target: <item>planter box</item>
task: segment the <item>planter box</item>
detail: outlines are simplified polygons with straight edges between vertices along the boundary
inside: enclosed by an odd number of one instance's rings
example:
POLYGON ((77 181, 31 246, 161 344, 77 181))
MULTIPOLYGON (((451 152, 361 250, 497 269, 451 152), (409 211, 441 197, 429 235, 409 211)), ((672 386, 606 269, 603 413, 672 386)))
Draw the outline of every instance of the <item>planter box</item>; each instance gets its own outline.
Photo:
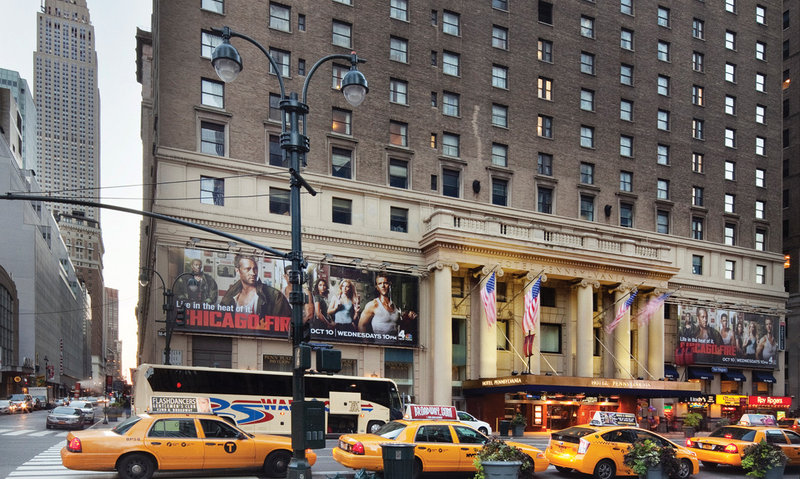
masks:
POLYGON ((517 479, 519 475, 519 470, 522 464, 522 461, 485 461, 481 463, 484 470, 485 479, 517 479))
POLYGON ((784 476, 784 472, 785 466, 781 466, 779 467, 775 467, 767 471, 765 477, 764 475, 764 479, 782 479, 784 476))
POLYGON ((513 435, 518 437, 522 437, 524 434, 525 426, 524 424, 522 425, 513 425, 513 435))
POLYGON ((655 468, 649 468, 645 476, 639 476, 648 479, 667 479, 667 475, 663 471, 660 466, 655 468))

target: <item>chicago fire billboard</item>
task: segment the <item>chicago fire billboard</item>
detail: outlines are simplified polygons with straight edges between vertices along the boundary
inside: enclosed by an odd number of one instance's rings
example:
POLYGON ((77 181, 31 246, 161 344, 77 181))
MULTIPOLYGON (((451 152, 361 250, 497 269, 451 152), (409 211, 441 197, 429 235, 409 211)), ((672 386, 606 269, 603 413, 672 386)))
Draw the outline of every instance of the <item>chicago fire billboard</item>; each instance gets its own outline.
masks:
MULTIPOLYGON (((187 311, 185 325, 175 327, 179 331, 274 338, 289 338, 291 309, 288 299, 291 286, 288 281, 291 262, 259 256, 190 249, 170 248, 169 253, 169 275, 174 287, 175 306, 184 305, 187 311)), ((393 346, 418 346, 418 307, 419 285, 417 277, 407 274, 370 271, 359 268, 321 263, 309 265, 305 271, 303 319, 312 341, 357 343, 393 346)))
POLYGON ((676 352, 676 363, 680 365, 704 364, 739 367, 768 367, 773 368, 777 366, 780 335, 778 317, 773 316, 700 306, 691 306, 679 305, 678 338, 678 346, 676 352))

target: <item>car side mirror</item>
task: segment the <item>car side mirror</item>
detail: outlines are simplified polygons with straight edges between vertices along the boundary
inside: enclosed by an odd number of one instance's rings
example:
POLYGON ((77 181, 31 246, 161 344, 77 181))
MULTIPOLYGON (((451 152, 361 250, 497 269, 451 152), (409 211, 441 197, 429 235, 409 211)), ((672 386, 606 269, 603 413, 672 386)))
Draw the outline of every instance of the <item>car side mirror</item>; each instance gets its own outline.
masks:
POLYGON ((240 432, 237 437, 237 441, 238 440, 248 439, 249 437, 246 433, 242 432, 240 432))

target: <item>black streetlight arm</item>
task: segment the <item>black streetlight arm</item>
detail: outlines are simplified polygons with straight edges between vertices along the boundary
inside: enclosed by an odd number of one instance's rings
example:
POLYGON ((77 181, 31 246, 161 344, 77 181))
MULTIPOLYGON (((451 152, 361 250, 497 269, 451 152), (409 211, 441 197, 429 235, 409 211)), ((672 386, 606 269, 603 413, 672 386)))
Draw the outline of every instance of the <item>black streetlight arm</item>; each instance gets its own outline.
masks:
POLYGON ((350 53, 352 54, 331 54, 321 58, 313 65, 306 76, 302 90, 302 102, 307 104, 307 94, 310 80, 317 69, 325 62, 339 59, 340 60, 345 60, 350 62, 351 66, 355 66, 359 63, 366 63, 366 59, 359 58, 355 52, 350 53))

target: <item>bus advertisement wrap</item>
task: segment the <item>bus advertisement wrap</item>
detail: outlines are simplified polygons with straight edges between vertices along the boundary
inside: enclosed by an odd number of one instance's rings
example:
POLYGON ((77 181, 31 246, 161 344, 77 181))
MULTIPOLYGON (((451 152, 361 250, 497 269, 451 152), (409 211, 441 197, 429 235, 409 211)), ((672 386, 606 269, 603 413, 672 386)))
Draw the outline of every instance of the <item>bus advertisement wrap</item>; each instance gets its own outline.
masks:
POLYGON ((678 305, 678 346, 676 352, 676 364, 681 365, 702 364, 741 367, 776 367, 779 348, 779 338, 778 317, 732 310, 697 306, 678 305))
MULTIPOLYGON (((186 307, 185 324, 174 327, 178 331, 264 337, 287 338, 290 330, 291 312, 288 296, 291 287, 288 281, 291 262, 267 257, 193 249, 169 248, 169 278, 173 281, 174 307, 186 307)), ((303 320, 312 341, 358 343, 392 346, 417 346, 419 325, 418 310, 419 282, 417 277, 408 274, 380 272, 324 263, 309 264, 305 271, 303 320)))

